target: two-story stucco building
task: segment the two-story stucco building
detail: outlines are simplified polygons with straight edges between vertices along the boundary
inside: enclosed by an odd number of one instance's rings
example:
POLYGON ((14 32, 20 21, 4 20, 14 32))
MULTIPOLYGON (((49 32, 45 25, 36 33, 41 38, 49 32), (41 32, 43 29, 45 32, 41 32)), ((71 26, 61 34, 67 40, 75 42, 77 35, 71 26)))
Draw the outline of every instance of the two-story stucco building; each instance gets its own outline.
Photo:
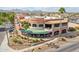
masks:
MULTIPOLYGON (((59 18, 55 17, 27 17, 24 19, 18 19, 19 24, 18 22, 17 25, 19 27, 18 30, 22 31, 21 32, 21 34, 25 34, 32 37, 41 37, 39 38, 49 37, 57 35, 61 35, 62 34, 67 33, 68 29, 68 18, 64 18, 58 17, 59 18), (24 29, 23 29, 21 25, 23 25, 19 22, 22 22, 25 21, 29 23, 30 24, 30 28, 26 30, 24 29), (23 30, 21 30, 21 29, 22 29, 23 30)), ((17 27, 15 28, 17 29, 17 27)))

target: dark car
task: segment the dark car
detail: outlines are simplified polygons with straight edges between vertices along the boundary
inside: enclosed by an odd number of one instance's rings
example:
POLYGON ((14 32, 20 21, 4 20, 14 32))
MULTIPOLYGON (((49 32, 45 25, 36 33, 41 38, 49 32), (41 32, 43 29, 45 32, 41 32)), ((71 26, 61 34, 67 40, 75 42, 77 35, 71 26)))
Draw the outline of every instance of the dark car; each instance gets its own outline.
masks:
POLYGON ((2 32, 6 30, 5 28, 0 28, 0 32, 2 32))
POLYGON ((12 27, 7 29, 10 31, 8 32, 13 32, 14 28, 12 27))

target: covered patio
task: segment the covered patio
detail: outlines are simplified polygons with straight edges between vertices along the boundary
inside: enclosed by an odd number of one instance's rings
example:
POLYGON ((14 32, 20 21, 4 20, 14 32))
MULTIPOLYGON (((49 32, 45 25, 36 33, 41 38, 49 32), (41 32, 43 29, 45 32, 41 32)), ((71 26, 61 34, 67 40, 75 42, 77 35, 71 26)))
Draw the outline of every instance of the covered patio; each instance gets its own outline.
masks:
POLYGON ((24 33, 26 34, 24 35, 28 35, 30 37, 43 38, 51 37, 52 33, 53 32, 42 30, 32 29, 28 29, 26 30, 22 29, 21 32, 24 33))

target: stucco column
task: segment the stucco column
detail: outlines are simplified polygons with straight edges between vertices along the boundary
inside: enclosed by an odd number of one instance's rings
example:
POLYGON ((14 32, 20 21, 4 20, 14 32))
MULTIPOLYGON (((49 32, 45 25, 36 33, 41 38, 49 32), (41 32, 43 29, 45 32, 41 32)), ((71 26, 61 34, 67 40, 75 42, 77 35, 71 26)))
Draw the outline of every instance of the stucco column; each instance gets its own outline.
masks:
POLYGON ((54 24, 52 24, 52 36, 54 36, 54 24))
POLYGON ((62 28, 62 24, 60 22, 59 27, 59 35, 61 35, 62 28))

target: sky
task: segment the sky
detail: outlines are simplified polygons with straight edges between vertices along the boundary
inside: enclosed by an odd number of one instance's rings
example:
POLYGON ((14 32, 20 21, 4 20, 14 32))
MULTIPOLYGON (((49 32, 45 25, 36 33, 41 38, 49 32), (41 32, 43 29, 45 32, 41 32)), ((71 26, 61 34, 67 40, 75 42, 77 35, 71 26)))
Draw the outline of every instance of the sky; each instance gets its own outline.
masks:
MULTIPOLYGON (((57 12, 58 11, 60 7, 0 7, 0 9, 9 10, 14 9, 18 9, 27 10, 34 11, 32 10, 37 10, 38 12, 38 10, 51 12, 57 12)), ((64 7, 67 13, 68 12, 79 12, 79 7, 64 7)))

